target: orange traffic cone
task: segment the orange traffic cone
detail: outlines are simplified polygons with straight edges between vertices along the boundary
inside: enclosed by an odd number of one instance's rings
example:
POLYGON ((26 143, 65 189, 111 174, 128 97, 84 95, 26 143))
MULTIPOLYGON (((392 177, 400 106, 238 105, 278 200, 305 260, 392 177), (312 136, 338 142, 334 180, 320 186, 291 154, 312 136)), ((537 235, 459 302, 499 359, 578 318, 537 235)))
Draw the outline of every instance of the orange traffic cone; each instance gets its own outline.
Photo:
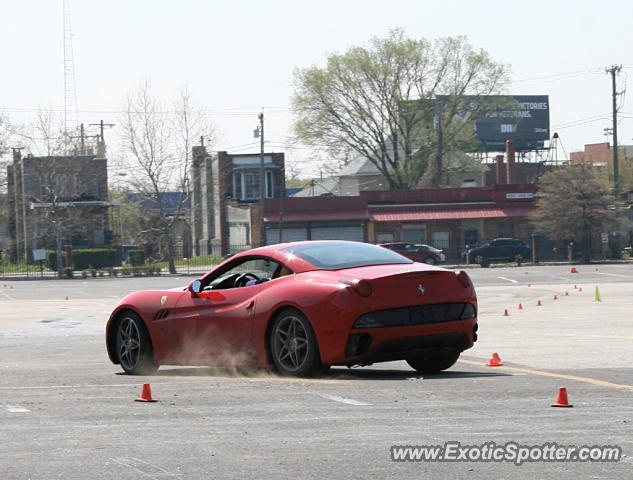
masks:
POLYGON ((531 287, 531 285, 529 282, 527 286, 530 287, 531 287))
POLYGON ((574 267, 571 268, 571 273, 579 273, 577 269, 574 267))
POLYGON ((68 301, 69 299, 68 295, 67 297, 66 295, 65 300, 68 301))
POLYGON ((151 388, 149 383, 144 383, 141 395, 139 398, 135 399, 135 401, 142 402, 155 402, 158 400, 153 399, 151 393, 151 388))
POLYGON ((503 365, 499 356, 496 352, 494 353, 493 353, 491 358, 489 362, 486 365, 490 367, 494 367, 501 366, 503 365))
POLYGON ((537 306, 542 306, 542 305, 540 298, 537 302, 537 306))
POLYGON ((555 403, 550 406, 555 407, 567 407, 569 408, 574 406, 568 403, 568 400, 567 391, 565 387, 560 387, 559 390, 557 397, 556 403, 555 403))
POLYGON ((518 305, 518 309, 521 310, 523 309, 523 307, 521 303, 518 305))
POLYGON ((505 316, 509 316, 508 310, 506 309, 505 308, 504 315, 505 316))
POLYGON ((579 287, 579 292, 582 292, 582 287, 579 287))
POLYGON ((558 299, 557 295, 555 293, 553 299, 556 300, 558 299))

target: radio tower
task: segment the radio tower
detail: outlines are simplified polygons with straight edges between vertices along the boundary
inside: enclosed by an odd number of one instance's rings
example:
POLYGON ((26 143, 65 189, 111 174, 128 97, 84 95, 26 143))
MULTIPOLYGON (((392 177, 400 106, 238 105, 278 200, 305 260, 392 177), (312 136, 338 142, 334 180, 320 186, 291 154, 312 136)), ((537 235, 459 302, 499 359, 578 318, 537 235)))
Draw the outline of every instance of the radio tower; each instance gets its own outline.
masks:
POLYGON ((73 53, 70 8, 70 0, 63 0, 63 17, 64 39, 64 129, 65 133, 69 133, 69 123, 72 129, 76 128, 78 124, 77 98, 75 80, 73 53))

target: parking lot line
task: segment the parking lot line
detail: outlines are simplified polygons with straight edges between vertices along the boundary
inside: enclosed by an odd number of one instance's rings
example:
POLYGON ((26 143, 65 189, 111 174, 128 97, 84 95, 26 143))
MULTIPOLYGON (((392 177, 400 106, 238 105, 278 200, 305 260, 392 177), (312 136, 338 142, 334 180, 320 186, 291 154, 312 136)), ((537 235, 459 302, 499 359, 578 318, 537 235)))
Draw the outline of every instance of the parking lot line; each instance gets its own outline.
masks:
POLYGON ((371 404, 363 402, 358 401, 353 399, 337 396, 319 393, 317 393, 318 396, 334 401, 350 405, 359 406, 370 406, 371 404))
POLYGON ((508 278, 500 276, 498 277, 497 278, 511 282, 516 284, 519 281, 515 280, 508 278))
POLYGON ((11 413, 29 413, 32 412, 28 409, 19 406, 0 403, 0 407, 1 406, 11 413))
MULTIPOLYGON (((538 370, 524 368, 514 367, 504 365, 496 368, 499 368, 529 374, 557 378, 582 382, 595 385, 613 388, 619 388, 631 390, 633 391, 633 385, 619 384, 587 377, 563 374, 538 370)), ((472 365, 482 366, 486 366, 486 362, 480 362, 460 359, 459 362, 472 365)))

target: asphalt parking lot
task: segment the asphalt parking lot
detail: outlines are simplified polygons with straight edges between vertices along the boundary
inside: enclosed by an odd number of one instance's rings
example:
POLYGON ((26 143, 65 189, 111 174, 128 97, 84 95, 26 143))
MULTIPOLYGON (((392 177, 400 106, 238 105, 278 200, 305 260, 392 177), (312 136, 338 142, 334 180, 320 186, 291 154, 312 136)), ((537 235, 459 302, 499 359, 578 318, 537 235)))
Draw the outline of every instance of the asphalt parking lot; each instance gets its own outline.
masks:
POLYGON ((401 361, 354 369, 334 368, 326 377, 315 379, 282 378, 265 372, 210 368, 163 368, 151 377, 129 377, 108 360, 103 341, 103 327, 111 309, 124 294, 132 290, 185 285, 191 277, 12 282, 0 280, 0 461, 5 479, 96 478, 196 479, 201 478, 569 478, 630 479, 633 468, 633 264, 577 266, 579 273, 571 275, 569 266, 469 269, 479 295, 480 340, 450 370, 438 375, 420 376, 401 361), (529 462, 519 466, 509 462, 393 462, 390 451, 391 445, 441 445, 447 442, 472 445, 516 443, 527 446, 555 443, 562 446, 620 446, 624 455, 619 462, 529 462), (566 387, 572 408, 552 408, 560 386, 566 387), (135 403, 144 382, 150 382, 155 403, 135 403), (486 367, 493 352, 499 353, 503 367, 486 367))

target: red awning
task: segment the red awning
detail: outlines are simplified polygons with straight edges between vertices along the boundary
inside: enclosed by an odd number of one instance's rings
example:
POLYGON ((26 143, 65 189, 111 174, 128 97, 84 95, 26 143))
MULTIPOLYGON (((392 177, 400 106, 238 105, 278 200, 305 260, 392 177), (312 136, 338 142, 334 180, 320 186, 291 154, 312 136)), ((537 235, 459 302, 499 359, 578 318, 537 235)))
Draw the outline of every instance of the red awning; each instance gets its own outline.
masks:
POLYGON ((370 220, 378 222, 404 221, 454 220, 459 219, 474 219, 495 218, 522 217, 526 216, 537 207, 532 206, 510 207, 493 207, 489 208, 464 208, 442 209, 434 209, 398 212, 380 212, 370 213, 370 220))

